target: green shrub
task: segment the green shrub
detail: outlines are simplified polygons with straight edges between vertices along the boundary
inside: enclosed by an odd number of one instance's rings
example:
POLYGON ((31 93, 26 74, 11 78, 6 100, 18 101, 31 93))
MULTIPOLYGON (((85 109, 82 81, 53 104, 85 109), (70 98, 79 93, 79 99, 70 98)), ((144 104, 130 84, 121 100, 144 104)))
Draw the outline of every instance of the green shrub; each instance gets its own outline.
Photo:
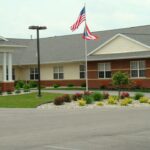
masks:
POLYGON ((63 105, 64 103, 64 99, 61 95, 61 97, 56 97, 53 102, 55 105, 63 105))
POLYGON ((62 96, 64 100, 64 102, 71 102, 71 98, 70 98, 69 94, 65 94, 62 96))
POLYGON ((29 81, 30 88, 36 88, 38 85, 36 81, 29 81))
POLYGON ((23 87, 24 92, 29 92, 30 90, 30 85, 29 84, 25 84, 23 87))
POLYGON ((70 87, 74 87, 74 84, 69 84, 66 86, 70 87))
POLYGON ((96 92, 92 94, 92 96, 94 100, 94 101, 98 101, 103 100, 103 95, 100 93, 96 92))
POLYGON ((140 97, 139 101, 141 102, 139 103, 148 103, 149 99, 148 97, 140 97))
POLYGON ((86 102, 86 104, 91 104, 95 101, 94 100, 92 96, 85 95, 87 96, 84 96, 83 98, 86 102))
POLYGON ((2 95, 2 91, 0 91, 0 95, 2 95))
POLYGON ((135 93, 134 98, 136 100, 138 100, 142 97, 144 97, 144 94, 142 93, 135 93))
POLYGON ((78 105, 81 106, 85 106, 86 105, 86 101, 83 99, 79 100, 78 101, 78 105))
POLYGON ((23 88, 25 84, 25 81, 21 80, 17 80, 19 81, 16 81, 16 85, 17 85, 21 88, 23 88))
POLYGON ((117 104, 117 97, 113 96, 109 96, 108 100, 108 104, 113 105, 117 104))
POLYGON ((81 86, 82 87, 86 87, 86 83, 82 83, 81 86))
POLYGON ((7 94, 12 94, 12 91, 9 91, 8 89, 7 94))
POLYGON ((132 104, 133 100, 132 98, 125 98, 124 100, 125 100, 129 103, 127 104, 132 104))
POLYGON ((103 102, 100 101, 95 104, 98 106, 103 106, 104 105, 103 102))
POLYGON ((53 87, 56 88, 60 87, 60 85, 58 84, 54 84, 53 87))

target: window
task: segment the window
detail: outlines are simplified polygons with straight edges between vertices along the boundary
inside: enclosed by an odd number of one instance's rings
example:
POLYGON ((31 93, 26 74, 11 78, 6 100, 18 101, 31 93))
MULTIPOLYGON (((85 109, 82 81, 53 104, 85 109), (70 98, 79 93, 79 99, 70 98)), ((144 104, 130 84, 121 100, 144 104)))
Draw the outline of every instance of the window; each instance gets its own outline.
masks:
MULTIPOLYGON (((15 70, 16 69, 12 68, 12 80, 15 80, 15 70)), ((6 80, 8 80, 8 65, 6 68, 6 80)))
POLYGON ((139 61, 131 61, 130 63, 131 73, 131 77, 135 78, 144 77, 145 77, 145 61, 143 60, 139 61))
POLYGON ((86 65, 82 64, 80 66, 80 79, 84 79, 85 77, 85 66, 86 65))
POLYGON ((30 68, 30 80, 37 80, 38 78, 38 68, 34 67, 35 68, 30 68))
POLYGON ((63 66, 55 66, 53 69, 53 78, 56 79, 64 79, 63 66))
POLYGON ((98 77, 101 78, 111 78, 111 67, 110 63, 99 63, 98 66, 98 77))

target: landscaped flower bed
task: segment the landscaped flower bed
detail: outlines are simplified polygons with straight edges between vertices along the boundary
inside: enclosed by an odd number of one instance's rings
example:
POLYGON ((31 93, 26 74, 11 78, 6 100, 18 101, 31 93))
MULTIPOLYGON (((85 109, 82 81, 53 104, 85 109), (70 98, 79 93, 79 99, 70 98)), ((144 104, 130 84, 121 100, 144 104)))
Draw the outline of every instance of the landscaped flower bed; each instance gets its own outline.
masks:
POLYGON ((121 93, 120 98, 117 97, 119 96, 110 95, 106 92, 101 93, 99 92, 86 92, 82 93, 77 93, 71 96, 67 94, 64 95, 60 97, 56 97, 53 102, 54 103, 45 104, 38 107, 41 108, 79 108, 87 108, 106 107, 123 107, 127 106, 134 107, 146 106, 150 106, 150 98, 144 96, 143 94, 139 93, 135 93, 134 97, 130 97, 129 94, 130 93, 125 92, 121 93))

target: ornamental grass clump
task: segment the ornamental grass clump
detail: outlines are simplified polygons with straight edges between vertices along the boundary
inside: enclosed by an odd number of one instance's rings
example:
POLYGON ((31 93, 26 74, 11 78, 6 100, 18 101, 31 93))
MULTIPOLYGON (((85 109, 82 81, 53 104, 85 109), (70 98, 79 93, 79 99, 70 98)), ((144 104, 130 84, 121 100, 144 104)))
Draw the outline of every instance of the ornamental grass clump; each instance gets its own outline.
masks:
POLYGON ((129 104, 127 99, 123 99, 122 101, 121 99, 120 105, 123 106, 128 106, 128 104, 129 104))
POLYGON ((64 103, 64 99, 61 95, 61 97, 56 97, 53 102, 55 105, 63 105, 64 103))
POLYGON ((140 97, 139 102, 142 103, 148 103, 149 99, 148 97, 140 97))
POLYGON ((86 105, 86 101, 84 99, 80 99, 79 101, 78 99, 78 105, 81 106, 85 106, 86 105))
POLYGON ((138 100, 142 97, 144 97, 144 94, 142 93, 135 93, 134 98, 136 100, 138 100))
POLYGON ((117 102, 117 97, 113 96, 109 96, 108 101, 107 100, 108 104, 112 105, 116 105, 118 101, 117 102))
POLYGON ((96 92, 92 94, 92 96, 94 100, 95 101, 99 101, 103 100, 103 95, 101 93, 97 92, 96 92))
POLYGON ((98 106, 103 106, 104 105, 103 102, 100 101, 95 104, 98 106))

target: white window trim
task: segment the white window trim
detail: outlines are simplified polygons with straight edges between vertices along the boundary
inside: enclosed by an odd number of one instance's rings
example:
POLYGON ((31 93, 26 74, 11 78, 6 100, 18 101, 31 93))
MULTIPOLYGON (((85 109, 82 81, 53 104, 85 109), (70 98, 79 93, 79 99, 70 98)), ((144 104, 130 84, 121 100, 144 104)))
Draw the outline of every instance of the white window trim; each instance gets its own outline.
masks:
POLYGON ((86 69, 83 71, 80 70, 80 66, 83 65, 84 65, 85 68, 85 64, 79 64, 79 79, 85 79, 86 75, 86 69), (81 72, 85 74, 85 77, 83 78, 80 77, 80 74, 81 72))
MULTIPOLYGON (((141 77, 139 75, 139 71, 142 70, 142 69, 140 69, 139 64, 140 61, 144 61, 145 65, 146 64, 145 60, 136 60, 134 61, 130 61, 130 78, 133 79, 145 79, 146 77, 147 76, 141 77), (137 62, 137 69, 132 69, 131 66, 131 62, 137 62), (132 77, 132 70, 137 70, 138 72, 138 76, 136 77, 132 77)), ((143 70, 146 70, 146 68, 142 68, 144 69, 143 70)))
POLYGON ((30 76, 30 80, 39 80, 35 78, 37 74, 38 76, 38 73, 35 73, 35 69, 38 67, 30 67, 30 73, 29 71, 30 76), (31 73, 31 69, 34 69, 34 73, 31 73), (34 75, 34 79, 31 79, 31 75, 34 75))
POLYGON ((111 63, 109 62, 106 62, 102 63, 98 63, 98 79, 104 80, 108 79, 112 79, 110 78, 106 78, 106 71, 111 71, 111 63), (104 64, 104 71, 103 69, 104 73, 104 78, 100 78, 99 75, 100 69, 99 65, 101 64, 104 64), (109 63, 110 65, 110 70, 106 70, 106 64, 109 63))
POLYGON ((53 67, 53 80, 60 80, 64 80, 64 67, 61 65, 56 65, 54 66, 53 67), (62 71, 61 73, 59 68, 58 70, 58 72, 55 72, 54 73, 54 69, 55 67, 60 68, 61 67, 62 67, 62 71), (58 79, 55 79, 54 76, 55 73, 56 73, 58 74, 58 79), (60 75, 59 74, 62 73, 63 73, 63 79, 60 79, 60 75))

